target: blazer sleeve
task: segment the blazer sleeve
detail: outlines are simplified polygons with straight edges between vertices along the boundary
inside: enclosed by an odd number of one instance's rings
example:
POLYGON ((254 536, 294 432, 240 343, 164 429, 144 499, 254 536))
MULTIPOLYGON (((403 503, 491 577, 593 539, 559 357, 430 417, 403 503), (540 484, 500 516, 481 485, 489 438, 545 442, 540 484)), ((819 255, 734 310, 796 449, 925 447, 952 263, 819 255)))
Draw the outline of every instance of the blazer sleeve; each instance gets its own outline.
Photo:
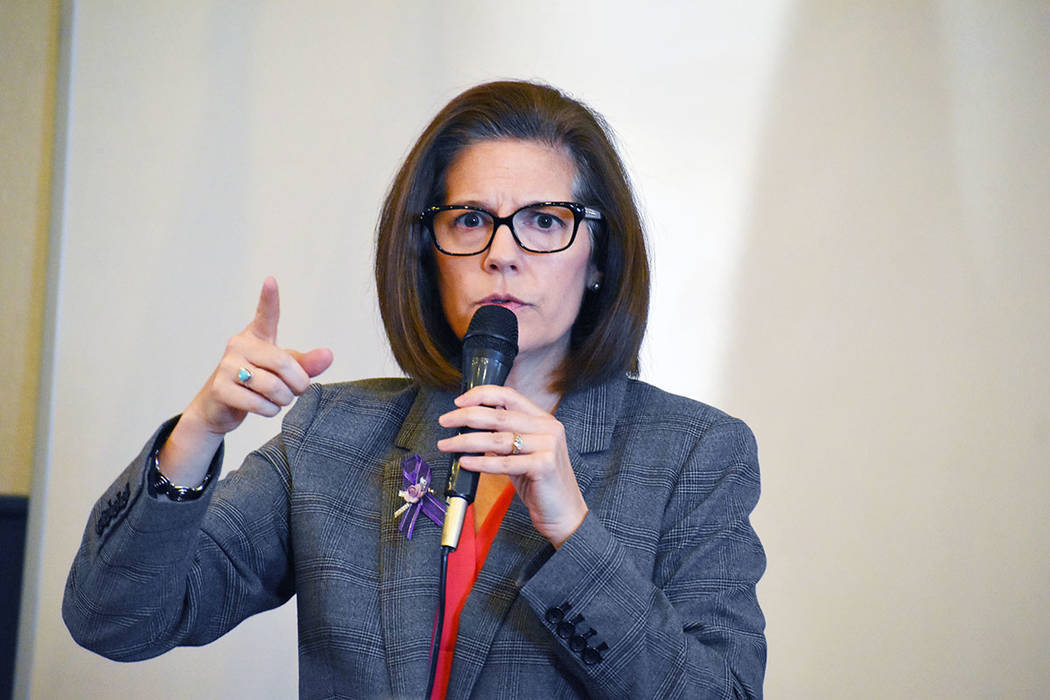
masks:
POLYGON ((743 422, 729 418, 710 427, 695 444, 683 468, 677 485, 665 507, 652 576, 641 572, 623 541, 629 536, 614 537, 593 510, 574 533, 522 588, 522 594, 555 641, 560 657, 595 697, 726 698, 761 697, 766 654, 763 617, 754 589, 765 568, 765 554, 748 518, 760 495, 757 450, 753 435, 743 422))
MULTIPOLYGON (((319 392, 307 391, 286 417, 283 432, 247 457, 239 469, 211 485, 199 499, 180 503, 148 494, 146 478, 149 457, 173 429, 177 417, 164 424, 94 506, 67 580, 62 608, 63 618, 76 643, 108 658, 123 661, 149 659, 179 645, 203 645, 221 636, 251 614, 282 605, 294 592, 289 531, 290 476, 286 454, 293 448, 303 416, 312 414, 319 392)), ((222 451, 220 447, 210 468, 217 471, 221 467, 222 451)))

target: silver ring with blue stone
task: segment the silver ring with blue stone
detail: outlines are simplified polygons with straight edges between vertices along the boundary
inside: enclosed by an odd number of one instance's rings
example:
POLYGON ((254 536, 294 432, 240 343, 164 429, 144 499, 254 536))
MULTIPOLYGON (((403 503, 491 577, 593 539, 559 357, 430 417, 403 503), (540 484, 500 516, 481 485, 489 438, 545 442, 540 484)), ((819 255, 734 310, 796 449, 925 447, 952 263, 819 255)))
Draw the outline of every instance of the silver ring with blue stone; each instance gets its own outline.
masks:
POLYGON ((238 383, 243 384, 247 384, 253 375, 252 371, 245 367, 241 367, 237 373, 236 379, 238 383))

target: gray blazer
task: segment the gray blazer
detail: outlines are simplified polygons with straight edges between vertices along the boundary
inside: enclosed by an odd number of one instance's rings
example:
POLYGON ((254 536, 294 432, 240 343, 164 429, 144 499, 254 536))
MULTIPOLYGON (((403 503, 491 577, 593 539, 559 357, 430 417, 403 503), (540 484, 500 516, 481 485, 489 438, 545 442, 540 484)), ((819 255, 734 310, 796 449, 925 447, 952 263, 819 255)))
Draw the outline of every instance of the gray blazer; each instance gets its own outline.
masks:
MULTIPOLYGON (((144 483, 148 456, 175 424, 168 420, 95 506, 67 581, 62 616, 77 643, 115 660, 151 658, 177 645, 208 644, 247 617, 297 596, 301 698, 422 697, 427 682, 429 643, 437 602, 441 528, 421 517, 409 542, 397 528, 402 458, 417 453, 431 465, 439 493, 447 476, 450 459, 436 450, 435 441, 450 434, 435 418, 452 407, 451 395, 398 379, 311 386, 284 418, 282 431, 197 501, 178 503, 150 496, 144 483)), ((620 379, 565 397, 556 414, 565 427, 572 466, 591 513, 557 552, 534 528, 520 500, 513 500, 462 613, 447 697, 514 698, 534 697, 697 698, 761 697, 765 659, 764 621, 754 590, 765 566, 765 555, 748 519, 760 493, 755 441, 745 424, 703 404, 666 393, 639 381, 620 379)))

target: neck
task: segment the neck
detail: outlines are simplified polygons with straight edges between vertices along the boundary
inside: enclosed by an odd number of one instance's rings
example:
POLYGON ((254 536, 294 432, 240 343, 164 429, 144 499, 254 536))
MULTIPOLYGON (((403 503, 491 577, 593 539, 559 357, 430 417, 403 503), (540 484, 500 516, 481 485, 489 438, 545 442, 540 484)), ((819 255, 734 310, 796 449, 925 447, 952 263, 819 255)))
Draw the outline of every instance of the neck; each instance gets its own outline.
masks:
POLYGON ((545 411, 553 413, 562 397, 560 393, 551 389, 552 379, 564 356, 564 351, 563 352, 545 353, 539 356, 525 353, 519 354, 507 379, 506 385, 516 390, 545 411))

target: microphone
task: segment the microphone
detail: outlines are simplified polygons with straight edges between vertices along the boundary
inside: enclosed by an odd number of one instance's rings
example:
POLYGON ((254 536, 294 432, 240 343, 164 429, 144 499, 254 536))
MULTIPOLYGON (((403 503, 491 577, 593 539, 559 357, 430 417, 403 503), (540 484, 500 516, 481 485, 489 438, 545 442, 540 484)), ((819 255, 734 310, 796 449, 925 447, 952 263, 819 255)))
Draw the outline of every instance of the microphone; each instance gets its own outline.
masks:
MULTIPOLYGON (((496 305, 486 305, 479 308, 472 318, 463 340, 461 393, 479 385, 504 385, 518 351, 517 342, 518 329, 516 315, 507 308, 496 305)), ((453 456, 446 492, 447 508, 443 525, 441 543, 443 547, 457 548, 464 523, 467 507, 474 501, 478 483, 479 473, 460 468, 460 455, 453 456)))

